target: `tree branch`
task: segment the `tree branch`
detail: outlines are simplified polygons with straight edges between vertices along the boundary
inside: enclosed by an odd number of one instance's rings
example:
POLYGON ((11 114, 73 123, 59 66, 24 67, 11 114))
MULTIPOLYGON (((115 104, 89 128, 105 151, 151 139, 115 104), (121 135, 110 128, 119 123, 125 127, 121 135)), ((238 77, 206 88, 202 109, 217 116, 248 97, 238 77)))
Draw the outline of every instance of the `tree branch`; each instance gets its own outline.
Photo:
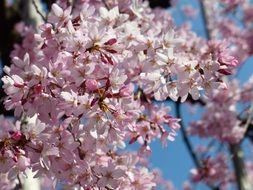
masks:
MULTIPOLYGON (((188 138, 186 130, 184 125, 182 121, 182 120, 180 121, 181 129, 180 127, 183 139, 184 142, 186 146, 193 161, 193 162, 197 168, 201 168, 201 165, 198 159, 196 154, 195 153, 192 145, 191 144, 189 139, 188 138)), ((176 101, 176 117, 178 118, 182 118, 180 108, 180 104, 182 104, 178 101, 177 103, 176 101)))
POLYGON ((106 2, 106 0, 102 0, 102 1, 105 6, 107 10, 110 10, 110 8, 106 2))
POLYGON ((19 174, 17 174, 18 183, 13 190, 22 190, 23 187, 19 174))
POLYGON ((237 181, 238 190, 252 190, 252 187, 250 183, 248 178, 247 173, 245 166, 243 152, 239 143, 237 144, 231 144, 230 147, 230 151, 232 155, 233 165, 234 165, 235 173, 237 181))
POLYGON ((38 7, 34 0, 32 0, 32 3, 36 11, 41 17, 44 22, 47 22, 47 20, 45 16, 40 12, 38 7))
POLYGON ((200 10, 203 20, 203 24, 205 31, 206 36, 209 41, 211 38, 210 34, 209 25, 208 21, 207 14, 204 4, 204 2, 203 2, 204 0, 199 0, 200 4, 200 10))

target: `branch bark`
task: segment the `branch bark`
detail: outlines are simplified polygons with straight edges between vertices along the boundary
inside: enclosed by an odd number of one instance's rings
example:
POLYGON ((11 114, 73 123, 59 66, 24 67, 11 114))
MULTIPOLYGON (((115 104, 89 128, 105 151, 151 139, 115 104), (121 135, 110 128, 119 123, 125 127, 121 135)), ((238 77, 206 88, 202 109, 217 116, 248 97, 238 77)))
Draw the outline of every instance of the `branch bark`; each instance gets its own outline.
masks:
POLYGON ((39 8, 36 3, 35 0, 32 0, 32 3, 36 11, 41 17, 44 22, 47 22, 47 19, 46 18, 39 9, 39 8))
POLYGON ((237 181, 238 190, 252 190, 252 186, 249 181, 247 174, 247 172, 245 166, 243 152, 241 148, 241 146, 238 142, 238 144, 234 144, 230 145, 230 151, 232 155, 233 165, 234 165, 235 173, 237 181))
POLYGON ((38 0, 21 0, 20 5, 21 5, 22 13, 22 18, 26 23, 32 25, 36 30, 36 26, 43 23, 46 19, 43 12, 41 2, 38 0))
MULTIPOLYGON (((182 120, 180 121, 181 129, 180 127, 183 139, 184 142, 186 146, 193 161, 194 165, 198 168, 202 167, 201 166, 201 165, 198 159, 196 154, 195 153, 192 145, 189 139, 188 138, 186 130, 184 125, 182 121, 182 120)), ((176 117, 178 118, 182 118, 181 113, 180 106, 180 102, 178 102, 180 101, 176 102, 176 117)))
POLYGON ((205 29, 205 33, 208 40, 212 39, 211 38, 211 31, 209 29, 208 16, 205 8, 204 1, 206 0, 199 0, 200 4, 200 11, 202 15, 204 28, 205 29))
POLYGON ((110 10, 110 8, 107 3, 106 0, 102 0, 102 1, 104 5, 107 10, 110 10))

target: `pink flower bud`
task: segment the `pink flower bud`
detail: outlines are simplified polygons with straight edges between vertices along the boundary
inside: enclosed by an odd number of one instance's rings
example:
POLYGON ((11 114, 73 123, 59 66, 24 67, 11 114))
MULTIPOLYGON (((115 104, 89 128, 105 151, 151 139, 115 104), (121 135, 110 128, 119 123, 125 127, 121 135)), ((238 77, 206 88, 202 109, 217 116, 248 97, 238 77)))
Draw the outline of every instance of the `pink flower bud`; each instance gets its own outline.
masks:
POLYGON ((118 41, 114 38, 111 39, 104 43, 104 45, 112 45, 116 43, 118 41))
POLYGON ((41 84, 37 84, 34 88, 35 94, 41 94, 43 90, 43 88, 41 84))
POLYGON ((11 135, 11 137, 12 139, 17 141, 21 139, 22 135, 23 134, 19 131, 15 132, 11 135))
POLYGON ((87 90, 92 91, 94 91, 98 89, 98 84, 96 80, 94 79, 87 79, 85 83, 87 90))

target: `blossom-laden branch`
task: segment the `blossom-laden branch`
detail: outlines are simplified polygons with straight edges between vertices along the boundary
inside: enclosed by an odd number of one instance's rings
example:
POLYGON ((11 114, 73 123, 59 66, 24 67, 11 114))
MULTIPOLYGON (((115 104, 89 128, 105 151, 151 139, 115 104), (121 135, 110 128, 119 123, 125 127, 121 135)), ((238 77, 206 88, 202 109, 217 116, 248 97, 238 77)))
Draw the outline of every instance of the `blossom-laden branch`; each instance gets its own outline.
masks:
MULTIPOLYGON (((249 181, 245 166, 243 154, 240 145, 240 143, 246 133, 247 129, 251 122, 252 111, 249 111, 249 115, 244 126, 241 120, 237 115, 233 107, 238 101, 238 98, 244 99, 245 91, 248 95, 248 89, 251 89, 251 84, 249 88, 246 84, 246 88, 234 93, 235 96, 231 95, 229 91, 224 93, 224 91, 214 93, 214 96, 211 96, 212 101, 214 101, 212 106, 209 102, 207 114, 205 116, 205 124, 201 122, 196 122, 192 128, 190 129, 192 133, 197 132, 201 137, 206 135, 203 133, 210 132, 214 135, 217 131, 213 134, 211 130, 223 130, 226 128, 231 132, 225 132, 226 131, 219 132, 218 139, 224 141, 228 141, 233 162, 234 166, 237 184, 239 190, 248 190, 252 189, 252 185, 249 181), (235 122, 230 123, 227 127, 224 127, 225 122, 221 121, 229 117, 229 115, 233 118, 235 122), (222 112, 226 113, 224 117, 217 113, 218 110, 223 110, 222 112), (212 121, 208 119, 210 113, 214 113, 214 117, 212 121), (220 100, 219 94, 223 96, 222 104, 220 100), (211 123, 216 124, 214 129, 208 127, 213 126, 211 123), (213 107, 216 103, 219 107, 215 108, 213 107), (216 125, 221 122, 221 128, 216 125), (225 112, 222 105, 223 103, 225 104, 225 112), (224 96, 226 97, 224 102, 224 96), (237 139, 232 140, 236 137, 237 139), (234 132, 230 131, 233 130, 234 132)), ((205 1, 200 1, 201 10, 203 15, 206 32, 208 38, 211 38, 210 33, 214 31, 209 30, 211 24, 216 22, 211 16, 206 13, 206 6, 210 6, 208 9, 210 11, 214 10, 209 3, 205 5, 205 1)), ((231 3, 224 1, 226 5, 225 7, 231 7, 226 10, 233 9, 239 5, 239 0, 231 3)), ((246 95, 246 100, 241 100, 247 103, 248 99, 246 95)), ((250 102, 250 108, 252 107, 250 102)))

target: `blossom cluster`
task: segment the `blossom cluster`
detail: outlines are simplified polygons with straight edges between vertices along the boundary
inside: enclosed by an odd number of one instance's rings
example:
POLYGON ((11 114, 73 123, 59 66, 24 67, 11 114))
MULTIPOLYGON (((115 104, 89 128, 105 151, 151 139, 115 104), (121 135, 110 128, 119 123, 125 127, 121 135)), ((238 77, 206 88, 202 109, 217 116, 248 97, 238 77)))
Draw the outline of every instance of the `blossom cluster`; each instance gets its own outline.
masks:
MULTIPOLYGON (((216 152, 211 153, 214 148, 214 142, 219 142, 221 147, 231 148, 231 146, 240 145, 242 141, 248 133, 248 131, 252 126, 252 117, 253 107, 252 103, 253 97, 253 76, 242 86, 236 79, 228 83, 228 88, 220 90, 214 89, 202 102, 205 106, 205 108, 201 119, 196 121, 192 122, 187 130, 189 135, 195 135, 201 138, 208 139, 210 140, 210 144, 206 147, 200 147, 196 152, 201 152, 200 156, 202 159, 200 167, 191 170, 192 180, 195 183, 204 182, 208 185, 213 186, 219 186, 223 189, 229 189, 228 185, 232 185, 236 180, 235 173, 231 169, 226 155, 221 153, 220 149, 216 152)), ((248 162, 249 164, 245 166, 248 173, 249 178, 252 178, 251 162, 248 162)), ((243 153, 239 152, 242 157, 243 153)), ((249 183, 252 184, 250 180, 249 183)))
POLYGON ((208 22, 208 28, 212 39, 227 39, 231 44, 231 49, 234 55, 241 63, 246 60, 250 56, 251 56, 253 52, 252 41, 253 36, 252 35, 252 27, 253 15, 252 13, 253 7, 250 1, 244 0, 217 0, 213 1, 203 0, 204 6, 205 6, 206 14, 208 22))
POLYGON ((247 128, 250 123, 247 123, 248 118, 251 118, 252 106, 253 91, 253 87, 252 78, 246 83, 240 87, 238 81, 235 80, 229 83, 228 89, 220 90, 213 90, 209 97, 205 99, 206 108, 200 121, 192 122, 188 130, 189 134, 198 136, 204 138, 214 138, 222 142, 226 142, 230 144, 238 143, 244 138, 247 128), (240 112, 237 111, 239 106, 241 107, 240 112))
POLYGON ((207 184, 213 186, 218 186, 222 189, 227 189, 227 187, 228 183, 234 181, 234 177, 232 172, 230 171, 227 163, 228 161, 227 157, 223 154, 220 154, 216 156, 218 157, 212 158, 207 158, 202 160, 201 164, 201 168, 197 169, 192 169, 191 172, 193 182, 196 182, 203 181, 207 184))
POLYGON ((232 73, 233 68, 237 66, 238 62, 230 53, 225 42, 215 41, 207 42, 184 28, 176 28, 170 15, 164 11, 151 10, 146 2, 118 0, 120 1, 109 1, 106 5, 99 1, 78 1, 75 7, 69 6, 62 1, 52 5, 47 23, 41 25, 38 32, 26 27, 19 29, 24 38, 22 45, 17 45, 11 55, 13 64, 9 67, 4 68, 6 75, 2 79, 7 97, 4 103, 7 110, 15 109, 15 116, 22 119, 14 124, 8 120, 1 118, 1 123, 6 123, 6 127, 2 127, 0 136, 1 168, 1 173, 8 173, 9 179, 28 168, 36 172, 36 176, 44 176, 63 183, 69 187, 81 186, 85 189, 152 189, 158 183, 155 173, 147 169, 145 159, 151 152, 149 145, 153 140, 158 138, 165 145, 168 140, 173 141, 180 126, 178 118, 174 118, 168 114, 170 109, 163 105, 156 105, 151 101, 169 99, 185 101, 190 93, 194 100, 199 98, 201 91, 210 94, 213 89, 227 88, 221 78, 232 73), (118 150, 125 148, 127 142, 131 144, 138 141, 141 145, 137 154, 118 150), (35 118, 35 122, 30 122, 31 118, 35 118))

